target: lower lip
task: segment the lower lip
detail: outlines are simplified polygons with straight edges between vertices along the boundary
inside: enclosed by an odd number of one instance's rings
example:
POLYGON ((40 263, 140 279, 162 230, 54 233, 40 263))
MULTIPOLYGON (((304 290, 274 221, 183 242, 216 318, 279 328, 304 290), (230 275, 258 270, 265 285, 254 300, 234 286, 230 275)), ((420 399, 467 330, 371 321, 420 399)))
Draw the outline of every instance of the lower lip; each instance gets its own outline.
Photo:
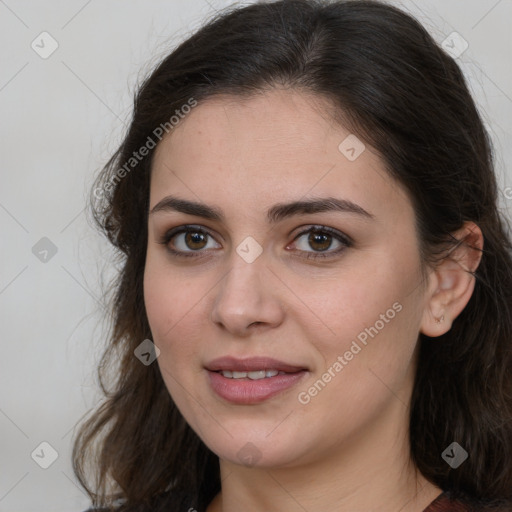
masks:
POLYGON ((281 374, 276 376, 257 380, 226 378, 219 372, 208 371, 211 386, 216 393, 224 399, 232 403, 245 405, 259 403, 264 401, 290 388, 299 382, 306 375, 307 371, 301 371, 294 373, 281 374))

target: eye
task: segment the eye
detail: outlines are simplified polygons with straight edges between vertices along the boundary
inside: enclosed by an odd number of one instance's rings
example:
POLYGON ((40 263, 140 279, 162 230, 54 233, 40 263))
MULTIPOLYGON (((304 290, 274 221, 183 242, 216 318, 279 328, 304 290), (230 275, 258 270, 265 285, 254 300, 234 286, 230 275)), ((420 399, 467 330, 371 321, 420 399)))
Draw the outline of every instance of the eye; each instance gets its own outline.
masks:
POLYGON ((352 240, 347 236, 340 232, 331 228, 324 226, 314 226, 298 234, 293 242, 299 251, 306 253, 303 257, 310 258, 316 258, 331 257, 337 255, 353 244, 352 240))
POLYGON ((220 247, 209 233, 202 228, 193 226, 180 226, 165 233, 160 241, 173 255, 180 256, 196 256, 205 249, 211 249, 220 247))
MULTIPOLYGON (((302 257, 309 259, 316 258, 334 257, 349 247, 353 246, 353 242, 347 235, 326 226, 312 226, 297 235, 287 249, 294 244, 299 253, 303 253, 302 257)), ((166 232, 159 242, 174 256, 181 257, 199 257, 208 250, 217 249, 221 247, 207 230, 201 227, 188 225, 174 228, 166 232)))

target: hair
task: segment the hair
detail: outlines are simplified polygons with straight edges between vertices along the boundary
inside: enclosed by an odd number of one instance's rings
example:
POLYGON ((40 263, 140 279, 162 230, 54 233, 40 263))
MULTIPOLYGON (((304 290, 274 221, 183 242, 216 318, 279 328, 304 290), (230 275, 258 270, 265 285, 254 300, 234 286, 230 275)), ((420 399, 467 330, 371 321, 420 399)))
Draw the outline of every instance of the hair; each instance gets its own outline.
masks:
POLYGON ((219 13, 167 56, 141 85, 134 101, 134 113, 126 136, 97 179, 91 205, 95 220, 118 252, 122 266, 111 288, 113 316, 108 345, 97 371, 105 401, 82 424, 73 444, 74 472, 96 506, 112 509, 119 498, 124 510, 155 510, 153 498, 166 495, 166 507, 205 509, 220 489, 219 461, 185 421, 168 393, 157 364, 145 366, 132 354, 143 339, 152 339, 144 304, 143 281, 147 243, 147 218, 153 149, 128 172, 119 172, 140 148, 192 98, 200 103, 216 96, 247 97, 279 87, 309 93, 328 101, 330 115, 379 152, 389 174, 406 190, 414 206, 421 257, 426 268, 433 268, 448 244, 456 244, 451 234, 469 220, 479 225, 485 239, 481 262, 475 273, 475 288, 471 299, 448 332, 435 340, 419 333, 419 358, 410 407, 410 447, 412 461, 427 479, 453 496, 489 503, 512 499, 512 250, 506 224, 498 209, 498 194, 490 141, 459 66, 413 17, 392 6, 375 1, 284 0, 235 8, 219 13), (456 440, 470 456, 458 469, 452 469, 441 457, 443 450, 456 440))

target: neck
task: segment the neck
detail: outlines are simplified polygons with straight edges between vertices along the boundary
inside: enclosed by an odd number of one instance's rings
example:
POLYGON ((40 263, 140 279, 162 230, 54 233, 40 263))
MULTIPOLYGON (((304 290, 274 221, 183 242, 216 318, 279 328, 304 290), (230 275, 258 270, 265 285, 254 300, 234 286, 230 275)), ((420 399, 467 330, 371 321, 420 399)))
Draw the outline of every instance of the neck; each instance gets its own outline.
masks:
POLYGON ((408 436, 407 408, 396 399, 387 414, 371 426, 361 430, 327 453, 315 453, 308 463, 290 465, 278 468, 243 467, 224 460, 220 462, 222 490, 208 508, 208 512, 261 512, 288 512, 303 510, 311 512, 332 509, 334 504, 337 512, 363 512, 374 510, 381 512, 422 512, 442 491, 423 477, 409 459, 410 450, 408 436), (404 427, 397 429, 398 424, 404 427))

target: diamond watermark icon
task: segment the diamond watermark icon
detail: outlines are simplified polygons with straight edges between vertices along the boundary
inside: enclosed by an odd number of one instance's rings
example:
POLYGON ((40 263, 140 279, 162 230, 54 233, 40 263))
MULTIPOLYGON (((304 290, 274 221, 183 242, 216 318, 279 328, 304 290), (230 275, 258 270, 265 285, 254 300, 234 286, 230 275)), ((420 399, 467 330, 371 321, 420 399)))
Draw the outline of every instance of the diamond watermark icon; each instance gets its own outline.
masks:
POLYGON ((37 446, 31 454, 31 458, 43 469, 47 469, 56 461, 58 457, 58 453, 48 442, 44 441, 37 446))
POLYGON ((469 44, 463 37, 460 33, 456 32, 452 32, 442 43, 443 48, 449 55, 455 59, 461 56, 468 48, 469 44))
POLYGON ((251 467, 255 465, 262 457, 261 451, 252 443, 248 442, 238 451, 237 456, 241 463, 246 466, 251 467))
POLYGON ((47 237, 42 237, 32 248, 32 252, 42 263, 46 263, 54 257, 58 250, 57 246, 47 237))
POLYGON ((43 31, 33 40, 31 44, 31 48, 43 59, 47 59, 56 51, 59 46, 58 42, 47 32, 43 31))
POLYGON ((468 457, 468 453, 456 442, 452 442, 442 453, 442 458, 454 469, 458 468, 468 457))
POLYGON ((339 151, 350 161, 354 161, 364 152, 366 148, 363 142, 354 134, 351 134, 341 142, 338 147, 339 151))
POLYGON ((145 339, 142 343, 138 345, 134 352, 135 356, 146 366, 150 365, 157 359, 160 354, 160 350, 150 339, 145 339))
POLYGON ((255 261, 262 253, 263 249, 259 243, 252 237, 248 236, 240 243, 236 249, 236 251, 247 263, 251 263, 255 261))

